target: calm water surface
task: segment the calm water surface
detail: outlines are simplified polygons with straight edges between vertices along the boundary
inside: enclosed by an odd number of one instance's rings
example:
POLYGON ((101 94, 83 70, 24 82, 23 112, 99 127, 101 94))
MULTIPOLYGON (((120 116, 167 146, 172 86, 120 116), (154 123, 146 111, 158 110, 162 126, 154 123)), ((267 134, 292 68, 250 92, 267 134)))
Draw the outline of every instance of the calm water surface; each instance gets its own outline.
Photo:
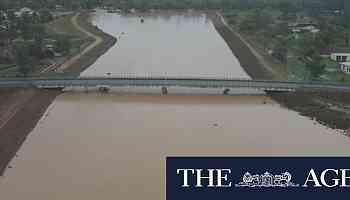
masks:
MULTIPOLYGON (((159 96, 159 89, 153 89, 152 95, 138 95, 115 93, 109 94, 69 92, 59 96, 47 111, 11 163, 12 168, 7 170, 4 177, 0 177, 0 189, 1 199, 58 200, 134 199, 165 200, 165 157, 180 155, 232 156, 239 155, 350 155, 350 139, 294 112, 285 109, 266 97, 262 96, 198 96, 172 94, 168 96, 159 96)), ((97 14, 95 21, 108 32, 116 34, 125 31, 119 43, 93 66, 83 73, 83 76, 98 75, 103 76, 106 72, 121 73, 133 73, 140 75, 147 72, 158 73, 171 73, 171 75, 192 75, 199 71, 211 74, 223 75, 227 72, 234 73, 239 77, 247 77, 237 61, 228 50, 222 40, 215 32, 212 25, 204 15, 192 16, 185 15, 145 17, 145 24, 140 24, 137 17, 123 17, 112 14, 97 14), (149 48, 152 43, 155 49, 149 48)), ((210 91, 215 94, 220 91, 210 91)))
POLYGON ((172 12, 170 13, 164 12, 152 15, 133 14, 125 16, 98 11, 93 18, 93 22, 104 31, 112 35, 118 39, 117 44, 113 47, 92 66, 82 73, 82 76, 106 76, 106 73, 111 73, 111 76, 131 75, 140 76, 199 77, 225 77, 232 76, 236 78, 250 78, 241 67, 238 60, 233 56, 231 51, 225 42, 217 32, 209 18, 204 14, 192 12, 179 14, 172 12), (142 24, 140 15, 145 20, 142 24))
POLYGON ((252 155, 350 155, 350 143, 349 139, 310 120, 295 113, 282 108, 277 104, 263 96, 258 97, 238 96, 227 97, 213 96, 182 96, 134 95, 67 93, 57 98, 19 152, 19 157, 15 158, 11 164, 14 168, 6 170, 5 177, 0 179, 0 195, 6 199, 28 199, 32 200, 63 199, 71 200, 122 199, 141 199, 164 200, 165 157, 172 155, 211 155, 215 156, 252 155))

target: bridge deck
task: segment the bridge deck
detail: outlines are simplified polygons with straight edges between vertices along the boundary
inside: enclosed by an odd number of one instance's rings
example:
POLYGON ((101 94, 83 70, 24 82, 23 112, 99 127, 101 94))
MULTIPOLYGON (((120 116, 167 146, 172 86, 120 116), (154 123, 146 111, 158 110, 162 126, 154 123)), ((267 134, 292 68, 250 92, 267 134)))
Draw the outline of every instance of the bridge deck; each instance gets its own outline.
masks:
POLYGON ((179 79, 157 78, 85 78, 69 79, 65 78, 59 79, 30 78, 28 79, 0 79, 0 87, 27 87, 50 88, 80 87, 96 87, 103 86, 118 87, 122 86, 161 87, 169 87, 173 86, 197 88, 250 88, 268 91, 294 91, 298 89, 309 90, 331 90, 350 91, 350 85, 348 84, 333 83, 327 82, 296 82, 280 81, 258 80, 249 80, 227 79, 179 79))

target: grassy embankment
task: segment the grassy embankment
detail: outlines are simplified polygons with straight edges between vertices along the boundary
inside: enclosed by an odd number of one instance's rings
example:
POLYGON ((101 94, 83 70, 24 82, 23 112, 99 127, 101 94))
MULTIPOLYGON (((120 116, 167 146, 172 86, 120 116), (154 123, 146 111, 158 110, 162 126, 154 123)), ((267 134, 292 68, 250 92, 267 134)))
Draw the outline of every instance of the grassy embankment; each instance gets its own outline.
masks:
POLYGON ((0 176, 2 176, 7 166, 11 168, 8 164, 16 154, 16 153, 26 139, 28 135, 35 127, 39 120, 46 111, 48 107, 55 98, 61 91, 56 90, 26 89, 12 89, 0 88, 0 159, 0 176))
POLYGON ((263 57, 258 53, 254 47, 247 42, 245 37, 243 37, 236 31, 225 22, 223 20, 218 14, 211 13, 211 18, 217 31, 221 35, 228 45, 232 51, 239 60, 241 65, 248 75, 255 79, 267 80, 274 79, 281 79, 282 74, 275 72, 275 69, 271 68, 263 57))
MULTIPOLYGON (((298 112, 302 115, 313 119, 326 126, 336 129, 340 129, 345 131, 344 133, 349 136, 350 124, 349 122, 350 118, 350 93, 339 92, 335 91, 328 91, 310 92, 298 91, 294 93, 269 93, 268 95, 282 105, 298 112)), ((264 67, 264 64, 268 64, 272 61, 268 59, 264 59, 268 56, 255 55, 246 43, 247 39, 246 35, 236 33, 222 23, 217 16, 216 17, 212 17, 214 24, 218 32, 220 33, 239 60, 242 66, 253 79, 280 79, 283 75, 276 75, 264 67)), ((250 41, 249 45, 254 48, 257 52, 261 52, 250 41)), ((273 69, 278 72, 278 65, 276 65, 273 69)))
MULTIPOLYGON (((112 36, 105 33, 96 27, 92 25, 88 19, 90 18, 89 13, 85 12, 79 15, 77 19, 78 25, 90 33, 103 39, 101 43, 86 53, 84 54, 69 67, 62 72, 64 73, 50 72, 44 75, 48 76, 77 76, 84 70, 92 64, 111 47, 115 44, 117 40, 112 36)), ((61 32, 68 33, 72 34, 80 39, 80 41, 86 41, 77 45, 73 45, 74 47, 70 54, 66 59, 67 60, 78 54, 94 42, 94 39, 88 36, 82 32, 73 25, 71 20, 72 16, 63 20, 50 25, 55 32, 61 32)))
MULTIPOLYGON (((325 66, 324 72, 318 77, 314 77, 304 61, 305 51, 309 46, 307 46, 317 34, 306 32, 294 34, 288 28, 288 24, 297 22, 295 18, 284 16, 280 10, 270 8, 257 11, 256 9, 232 10, 224 12, 224 15, 227 21, 234 30, 244 36, 244 38, 259 54, 263 56, 268 65, 281 75, 282 79, 307 81, 317 79, 323 81, 336 81, 345 82, 350 81, 350 75, 340 72, 337 64, 329 58, 323 58, 320 60, 320 64, 325 66), (283 48, 287 52, 285 60, 281 61, 275 53, 282 52, 283 48), (259 12, 262 19, 255 19, 256 12, 259 12), (259 20, 259 23, 255 24, 255 20, 259 20)), ((308 17, 312 21, 322 23, 321 19, 308 17)), ((335 45, 341 46, 343 41, 339 40, 335 45)), ((322 33, 328 30, 321 30, 322 33)), ((327 18, 326 20, 331 20, 327 18)))
MULTIPOLYGON (((17 89, 0 89, 0 172, 0 176, 3 175, 7 167, 10 168, 13 166, 8 166, 9 163, 15 155, 29 134, 33 129, 48 107, 57 95, 61 94, 61 91, 57 90, 46 90, 30 88, 23 89, 19 88, 17 89)), ((111 47, 116 41, 115 39, 92 26, 87 20, 88 13, 84 13, 79 16, 79 25, 90 32, 103 38, 103 41, 97 46, 85 54, 62 73, 52 72, 38 75, 42 76, 77 76, 83 70, 91 64, 101 55, 111 47)), ((48 27, 49 34, 69 34, 74 43, 68 55, 60 59, 66 60, 80 52, 80 51, 94 42, 83 33, 78 30, 71 22, 72 16, 66 16, 47 25, 48 27)))
MULTIPOLYGON (((235 33, 239 35, 259 54, 264 61, 266 65, 268 65, 274 73, 271 77, 265 77, 269 79, 286 80, 288 77, 288 71, 287 66, 271 56, 268 52, 267 48, 275 46, 276 41, 272 39, 272 40, 267 41, 265 37, 261 37, 261 34, 258 33, 258 31, 251 31, 251 35, 246 32, 240 31, 240 24, 253 15, 254 11, 240 10, 230 10, 232 11, 227 11, 223 13, 224 18, 230 27, 235 33)), ((270 14, 277 16, 280 14, 278 12, 270 14)), ((255 73, 252 77, 256 77, 255 73)))

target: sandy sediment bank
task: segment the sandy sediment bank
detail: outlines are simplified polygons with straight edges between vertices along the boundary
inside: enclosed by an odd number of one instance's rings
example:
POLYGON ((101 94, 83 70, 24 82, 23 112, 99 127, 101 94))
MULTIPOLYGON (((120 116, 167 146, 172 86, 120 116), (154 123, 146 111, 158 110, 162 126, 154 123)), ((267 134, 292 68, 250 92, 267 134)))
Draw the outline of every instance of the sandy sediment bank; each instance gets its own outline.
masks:
POLYGON ((8 164, 15 155, 28 135, 34 128, 39 120, 45 112, 48 107, 52 102, 61 92, 57 90, 42 90, 32 88, 30 89, 23 89, 20 88, 16 89, 0 89, 0 175, 3 174, 8 164))
POLYGON ((290 109, 294 110, 298 112, 302 115, 317 120, 319 123, 324 125, 333 129, 338 129, 343 130, 346 135, 350 136, 350 95, 349 93, 329 91, 316 92, 310 92, 298 91, 295 93, 270 93, 269 96, 278 102, 282 105, 290 109))
MULTIPOLYGON (((2 88, 0 91, 0 168, 0 176, 4 173, 8 164, 12 159, 28 135, 33 129, 48 107, 61 91, 57 90, 46 90, 30 88, 6 89, 2 88)), ((89 19, 90 15, 87 11, 79 15, 74 19, 77 25, 91 36, 94 35, 95 41, 89 45, 89 49, 67 61, 66 67, 62 70, 64 75, 73 76, 78 76, 81 72, 92 64, 111 47, 116 43, 117 39, 112 36, 105 33, 90 23, 89 19)))

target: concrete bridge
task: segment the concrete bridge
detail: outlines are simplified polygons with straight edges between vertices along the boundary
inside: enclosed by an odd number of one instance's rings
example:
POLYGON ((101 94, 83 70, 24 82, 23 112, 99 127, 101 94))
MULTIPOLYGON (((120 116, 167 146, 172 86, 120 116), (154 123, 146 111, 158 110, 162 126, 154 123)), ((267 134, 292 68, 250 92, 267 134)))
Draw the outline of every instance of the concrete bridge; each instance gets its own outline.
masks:
POLYGON ((298 89, 307 90, 336 90, 350 92, 350 84, 335 83, 327 82, 300 82, 282 81, 260 80, 223 79, 192 78, 174 78, 158 77, 154 78, 144 77, 146 78, 139 77, 129 78, 27 78, 23 79, 19 78, 5 79, 0 79, 0 87, 28 87, 47 88, 45 89, 54 88, 79 87, 119 87, 123 86, 140 87, 173 87, 177 86, 180 87, 203 88, 225 88, 229 89, 234 88, 249 88, 264 91, 277 91, 290 92, 298 89))

